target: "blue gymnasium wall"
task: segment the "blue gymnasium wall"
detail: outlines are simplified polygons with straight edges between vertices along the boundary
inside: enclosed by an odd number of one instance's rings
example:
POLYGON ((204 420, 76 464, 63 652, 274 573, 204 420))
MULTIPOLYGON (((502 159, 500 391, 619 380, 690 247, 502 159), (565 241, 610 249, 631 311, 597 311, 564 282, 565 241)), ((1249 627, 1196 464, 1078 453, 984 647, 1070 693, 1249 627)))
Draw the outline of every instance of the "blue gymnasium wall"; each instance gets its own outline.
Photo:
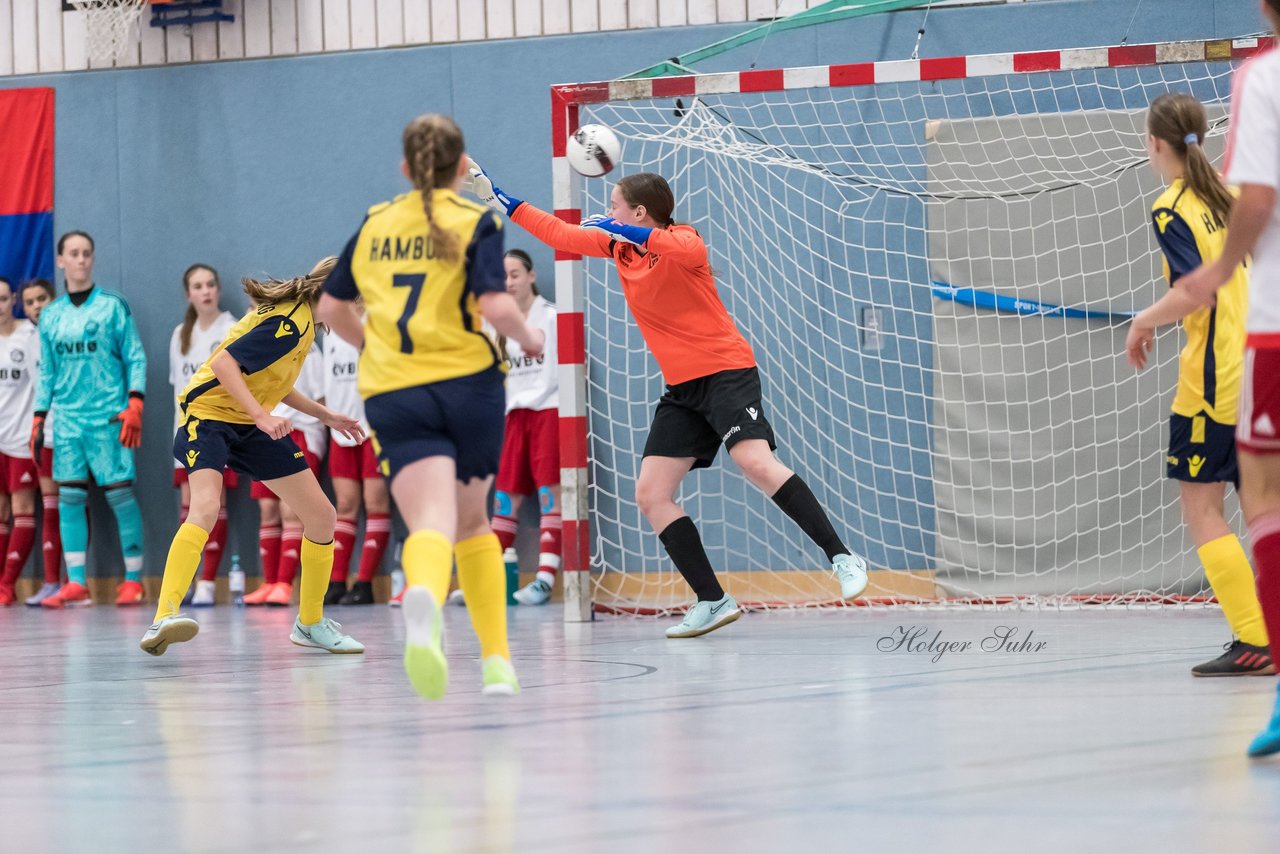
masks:
MULTIPOLYGON (((293 274, 342 247, 368 205, 402 190, 397 142, 405 120, 422 111, 454 114, 467 133, 470 150, 506 188, 544 207, 550 204, 548 88, 552 83, 611 78, 739 32, 745 25, 724 25, 125 70, 4 78, 0 87, 51 86, 57 89, 56 230, 86 229, 98 240, 97 281, 123 292, 132 304, 150 359, 144 444, 139 456, 139 490, 148 532, 147 571, 159 572, 176 519, 171 477, 167 341, 183 310, 180 272, 195 260, 211 263, 222 272, 232 311, 245 305, 234 284, 244 274, 293 274)), ((1047 0, 1023 5, 933 10, 921 54, 934 56, 1113 44, 1123 36, 1138 0, 1047 0)), ((702 64, 701 71, 761 68, 909 57, 923 13, 912 11, 785 33, 702 64)), ((1147 3, 1128 34, 1131 42, 1223 37, 1261 30, 1256 0, 1165 0, 1147 3)), ((230 547, 255 569, 255 513, 239 512, 242 495, 231 510, 237 518, 230 547)), ((117 574, 120 568, 111 525, 97 525, 92 573, 117 574)), ((514 228, 508 242, 531 249, 548 282, 551 255, 514 228)))

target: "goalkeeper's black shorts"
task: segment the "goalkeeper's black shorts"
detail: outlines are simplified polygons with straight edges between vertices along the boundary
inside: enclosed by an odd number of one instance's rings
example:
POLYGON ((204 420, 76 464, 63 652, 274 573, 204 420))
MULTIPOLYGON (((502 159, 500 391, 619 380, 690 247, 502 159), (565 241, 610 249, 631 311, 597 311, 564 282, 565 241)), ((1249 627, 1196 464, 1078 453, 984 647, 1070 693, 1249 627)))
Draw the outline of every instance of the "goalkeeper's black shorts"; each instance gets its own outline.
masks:
POLYGON ((710 467, 722 443, 727 449, 746 439, 764 439, 776 450, 775 434, 765 415, 758 368, 752 367, 723 371, 670 386, 658 402, 644 451, 644 456, 695 457, 693 468, 710 467))

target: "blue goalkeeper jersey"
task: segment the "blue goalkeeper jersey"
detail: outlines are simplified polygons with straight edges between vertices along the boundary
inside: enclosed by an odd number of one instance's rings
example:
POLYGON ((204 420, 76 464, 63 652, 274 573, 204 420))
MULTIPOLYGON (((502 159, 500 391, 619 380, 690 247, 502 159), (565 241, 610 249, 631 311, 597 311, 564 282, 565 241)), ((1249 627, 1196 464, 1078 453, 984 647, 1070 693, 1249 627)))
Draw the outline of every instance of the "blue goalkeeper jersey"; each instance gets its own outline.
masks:
POLYGON ((54 411, 57 436, 68 438, 96 433, 127 406, 129 391, 145 392, 146 356, 130 309, 122 296, 95 286, 83 304, 76 307, 65 293, 43 310, 39 326, 42 359, 34 407, 36 411, 54 411))

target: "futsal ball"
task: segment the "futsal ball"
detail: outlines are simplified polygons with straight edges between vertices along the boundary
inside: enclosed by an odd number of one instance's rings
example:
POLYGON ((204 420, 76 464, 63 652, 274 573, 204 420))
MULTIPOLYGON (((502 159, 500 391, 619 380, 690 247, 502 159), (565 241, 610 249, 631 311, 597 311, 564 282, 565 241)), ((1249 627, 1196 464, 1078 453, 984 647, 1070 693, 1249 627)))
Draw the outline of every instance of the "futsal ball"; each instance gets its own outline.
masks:
POLYGON ((607 126, 596 124, 588 124, 580 127, 569 137, 566 147, 566 157, 571 167, 580 174, 587 177, 600 177, 611 171, 620 160, 621 152, 621 143, 615 133, 607 126))

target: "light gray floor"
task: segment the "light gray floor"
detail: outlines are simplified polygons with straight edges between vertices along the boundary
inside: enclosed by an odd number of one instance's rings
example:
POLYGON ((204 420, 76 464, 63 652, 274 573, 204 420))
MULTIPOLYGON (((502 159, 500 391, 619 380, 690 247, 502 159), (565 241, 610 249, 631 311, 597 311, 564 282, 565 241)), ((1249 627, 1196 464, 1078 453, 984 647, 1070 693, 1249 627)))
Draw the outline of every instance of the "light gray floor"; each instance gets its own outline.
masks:
POLYGON ((463 609, 449 609, 453 689, 446 701, 428 705, 411 693, 400 669, 400 616, 381 606, 330 611, 371 650, 364 657, 330 656, 289 645, 290 612, 220 609, 200 613, 201 635, 154 660, 135 645, 151 613, 104 608, 53 613, 11 608, 0 613, 0 852, 457 852, 1172 851, 1256 852, 1280 850, 1280 763, 1246 761, 1243 747, 1270 714, 1276 681, 1269 678, 1196 680, 1186 668, 1218 653, 1227 634, 1217 611, 1013 613, 878 611, 749 615, 721 632, 693 641, 666 641, 663 620, 615 618, 566 629, 555 610, 513 612, 513 645, 525 692, 514 700, 479 696, 476 646, 463 609), (932 662, 929 654, 879 651, 878 639, 913 625, 975 647, 932 662), (1003 624, 1048 645, 1038 653, 982 653, 978 642, 1003 624))

